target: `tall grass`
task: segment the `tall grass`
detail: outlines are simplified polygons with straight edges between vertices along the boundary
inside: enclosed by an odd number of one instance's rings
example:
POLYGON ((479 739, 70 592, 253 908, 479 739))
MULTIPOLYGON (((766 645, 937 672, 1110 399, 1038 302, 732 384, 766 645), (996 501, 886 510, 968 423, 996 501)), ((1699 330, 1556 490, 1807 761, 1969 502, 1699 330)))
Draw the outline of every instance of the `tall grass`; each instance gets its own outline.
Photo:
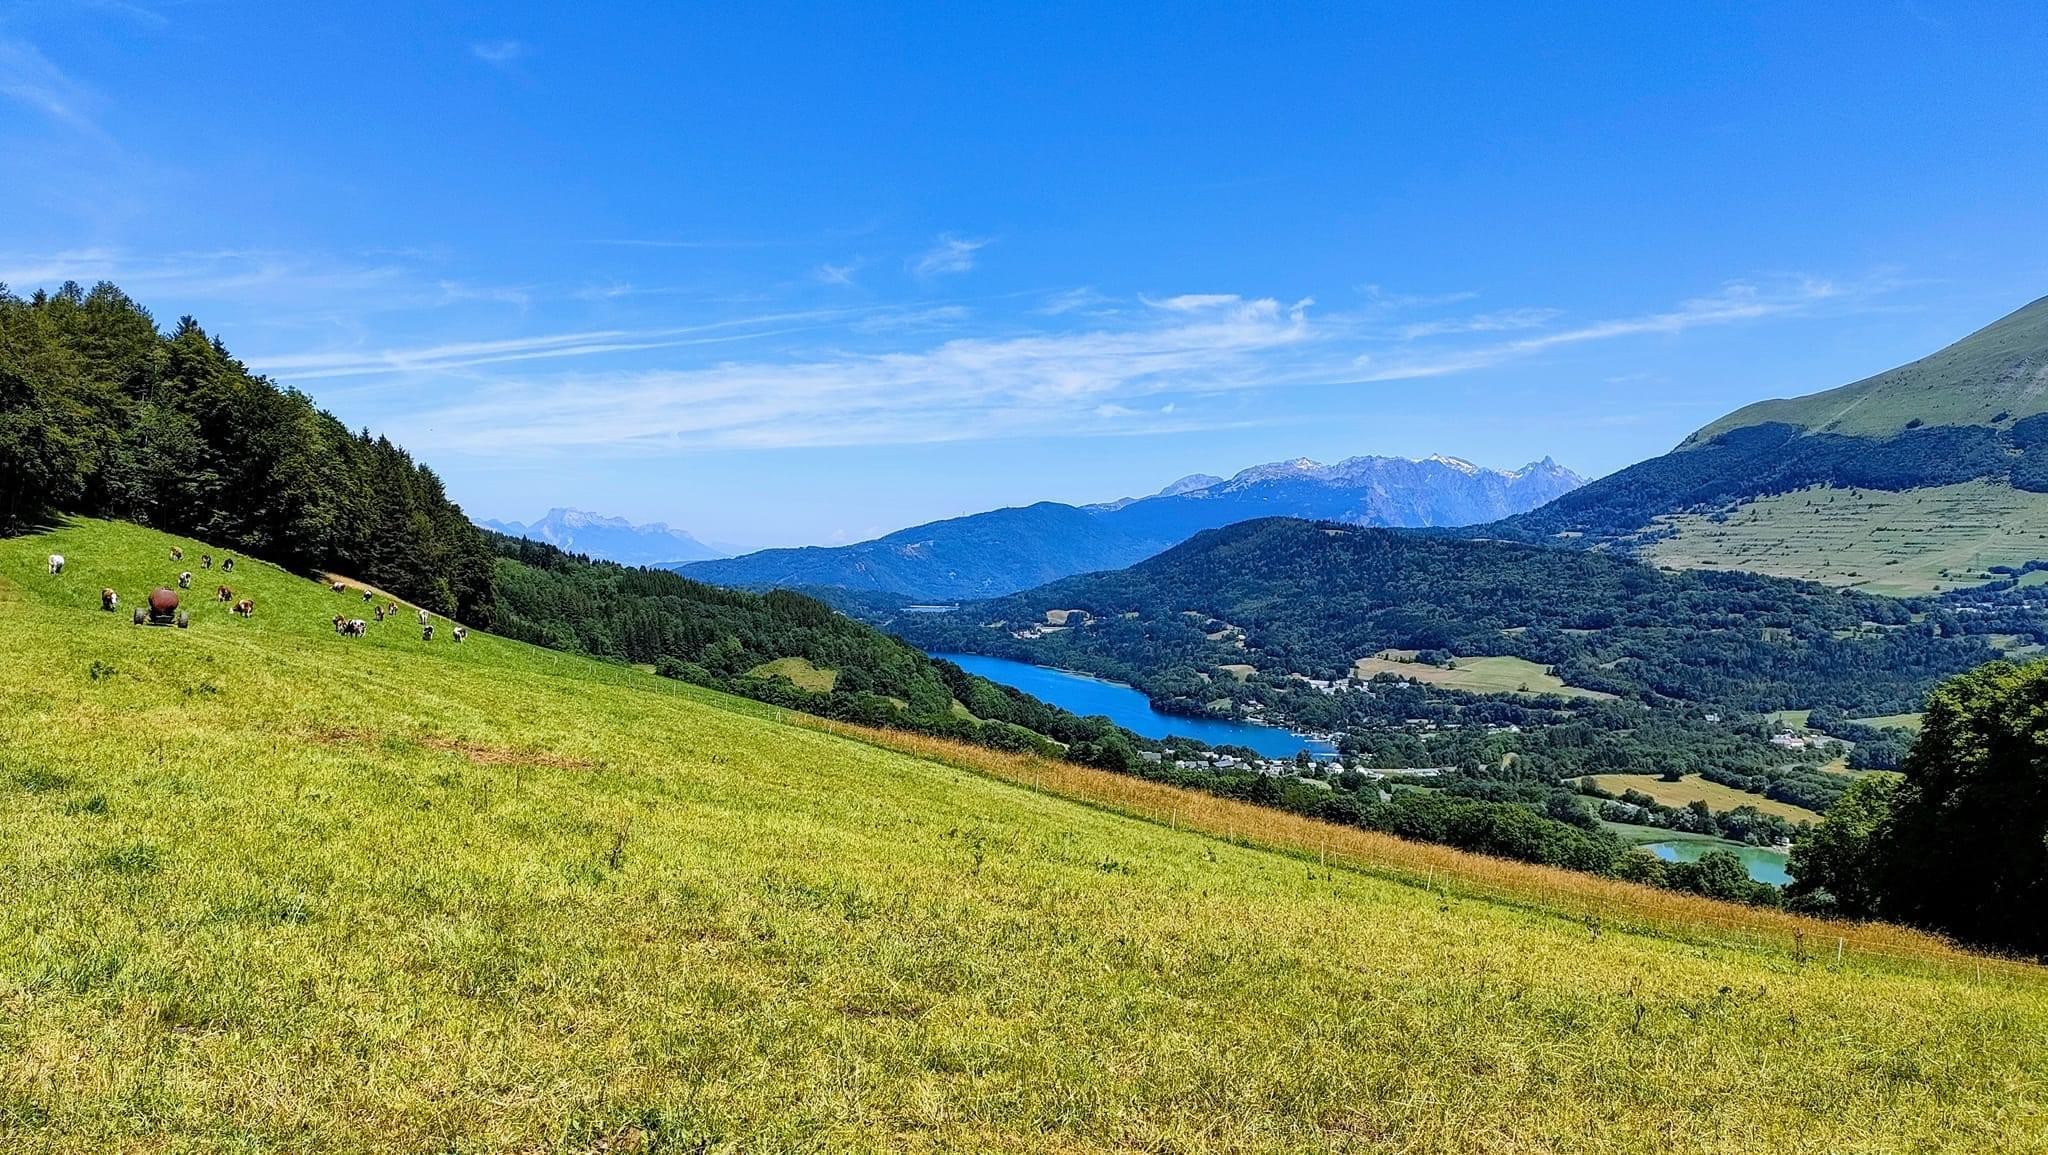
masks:
POLYGON ((249 562, 235 576, 259 606, 250 622, 208 611, 187 631, 136 628, 96 609, 98 586, 152 582, 169 542, 132 526, 80 522, 51 537, 0 543, 0 1151, 50 1151, 1675 1151, 2035 1151, 2048 1133, 2048 985, 2027 967, 1972 973, 1941 943, 1871 927, 1841 957, 1788 934, 1812 924, 1329 828, 1129 779, 890 734, 845 734, 639 673, 476 636, 461 648, 401 628, 343 640, 326 625, 337 599, 315 585, 249 562), (61 582, 39 572, 52 550, 71 561, 61 582), (1946 960, 1900 962, 1892 945, 1946 960))

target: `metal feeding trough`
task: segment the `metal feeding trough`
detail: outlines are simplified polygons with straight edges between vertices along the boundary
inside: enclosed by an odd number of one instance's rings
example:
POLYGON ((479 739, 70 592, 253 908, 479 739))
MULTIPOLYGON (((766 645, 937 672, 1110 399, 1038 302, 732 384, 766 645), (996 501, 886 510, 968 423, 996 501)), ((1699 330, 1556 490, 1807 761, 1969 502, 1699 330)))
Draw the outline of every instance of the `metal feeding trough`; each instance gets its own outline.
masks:
POLYGON ((175 592, 167 588, 158 588, 147 597, 147 607, 138 607, 133 612, 133 624, 138 625, 189 628, 189 613, 179 610, 180 599, 175 592))

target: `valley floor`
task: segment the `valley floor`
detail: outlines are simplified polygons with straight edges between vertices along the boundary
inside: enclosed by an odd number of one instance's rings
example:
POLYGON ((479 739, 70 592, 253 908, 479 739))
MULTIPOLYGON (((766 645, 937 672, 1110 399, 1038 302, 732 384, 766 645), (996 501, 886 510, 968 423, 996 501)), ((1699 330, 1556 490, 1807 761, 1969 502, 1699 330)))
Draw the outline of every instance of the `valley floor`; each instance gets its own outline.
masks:
POLYGON ((1336 830, 1128 779, 892 735, 844 732, 643 674, 475 635, 460 647, 401 626, 344 640, 326 624, 345 597, 251 561, 235 577, 258 610, 247 622, 202 605, 190 630, 144 629, 96 609, 102 584, 129 598, 161 580, 170 538, 128 526, 80 522, 51 536, 0 542, 0 1150, 32 1151, 1209 1150, 1246 1151, 2011 1151, 2048 1149, 2048 981, 2034 968, 1986 963, 1901 930, 1837 928, 1336 830), (1838 959, 1822 938, 1839 930, 1855 944, 1838 959))

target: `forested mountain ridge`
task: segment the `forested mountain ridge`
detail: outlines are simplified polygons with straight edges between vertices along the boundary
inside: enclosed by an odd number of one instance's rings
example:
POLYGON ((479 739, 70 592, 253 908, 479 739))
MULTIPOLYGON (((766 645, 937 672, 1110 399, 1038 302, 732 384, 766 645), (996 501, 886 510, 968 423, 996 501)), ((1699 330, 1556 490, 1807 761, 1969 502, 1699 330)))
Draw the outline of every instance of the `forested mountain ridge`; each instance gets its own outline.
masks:
POLYGON ((1261 517, 1288 516, 1387 526, 1454 526, 1484 521, 1536 506, 1583 483, 1582 478, 1547 458, 1512 471, 1487 469, 1441 455, 1420 461, 1386 457, 1354 457, 1327 467, 1304 459, 1252 467, 1228 479, 1199 474, 1176 481, 1151 497, 1078 507, 1048 502, 927 523, 851 546, 780 549, 677 568, 701 580, 750 588, 836 587, 938 601, 999 596, 1075 574, 1126 567, 1206 529, 1261 517))
POLYGON ((51 513, 110 515, 228 545, 308 570, 340 569, 437 611, 470 620, 486 620, 491 606, 490 550, 432 471, 384 438, 352 432, 302 394, 252 373, 188 316, 164 334, 148 312, 109 283, 87 291, 70 282, 55 293, 21 298, 0 287, 0 525, 14 525, 51 513))
POLYGON ((1995 568, 2048 558, 2048 298, 2043 298, 1919 361, 1843 387, 1798 398, 1757 402, 1709 424, 1670 451, 1597 480, 1534 510, 1464 531, 1472 536, 1620 548, 1670 566, 1739 568, 1900 593, 1930 592, 1989 579, 1995 568))
POLYGON ((889 626, 928 649, 987 653, 1118 677, 1187 709, 1213 698, 1235 699, 1248 669, 1262 675, 1341 679, 1381 650, 1433 652, 1454 657, 1514 656, 1553 672, 1567 686, 1650 702, 1673 701, 1751 711, 1824 706, 1859 715, 1911 710, 1934 682, 1996 656, 1977 625, 1944 610, 1808 583, 1741 573, 1666 572, 1611 554, 1270 518, 1210 531, 1126 571, 1077 576, 1023 594, 965 605, 950 615, 898 615, 889 626), (1066 628, 1049 628, 1048 611, 1070 610, 1066 628))

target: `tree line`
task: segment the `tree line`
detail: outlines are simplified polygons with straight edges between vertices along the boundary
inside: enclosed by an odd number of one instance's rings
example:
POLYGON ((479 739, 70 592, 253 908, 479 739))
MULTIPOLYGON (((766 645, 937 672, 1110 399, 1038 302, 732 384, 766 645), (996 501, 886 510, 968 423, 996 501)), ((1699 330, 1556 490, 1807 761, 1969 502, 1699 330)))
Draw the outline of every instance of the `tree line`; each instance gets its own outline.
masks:
POLYGON ((87 291, 71 282, 54 292, 21 297, 0 286, 0 524, 15 530, 49 515, 69 513, 120 518, 231 547, 309 572, 341 570, 443 614, 480 623, 489 619, 492 589, 490 552, 434 473, 387 439, 350 431, 303 394, 253 373, 188 316, 164 334, 147 311, 108 282, 87 291))

